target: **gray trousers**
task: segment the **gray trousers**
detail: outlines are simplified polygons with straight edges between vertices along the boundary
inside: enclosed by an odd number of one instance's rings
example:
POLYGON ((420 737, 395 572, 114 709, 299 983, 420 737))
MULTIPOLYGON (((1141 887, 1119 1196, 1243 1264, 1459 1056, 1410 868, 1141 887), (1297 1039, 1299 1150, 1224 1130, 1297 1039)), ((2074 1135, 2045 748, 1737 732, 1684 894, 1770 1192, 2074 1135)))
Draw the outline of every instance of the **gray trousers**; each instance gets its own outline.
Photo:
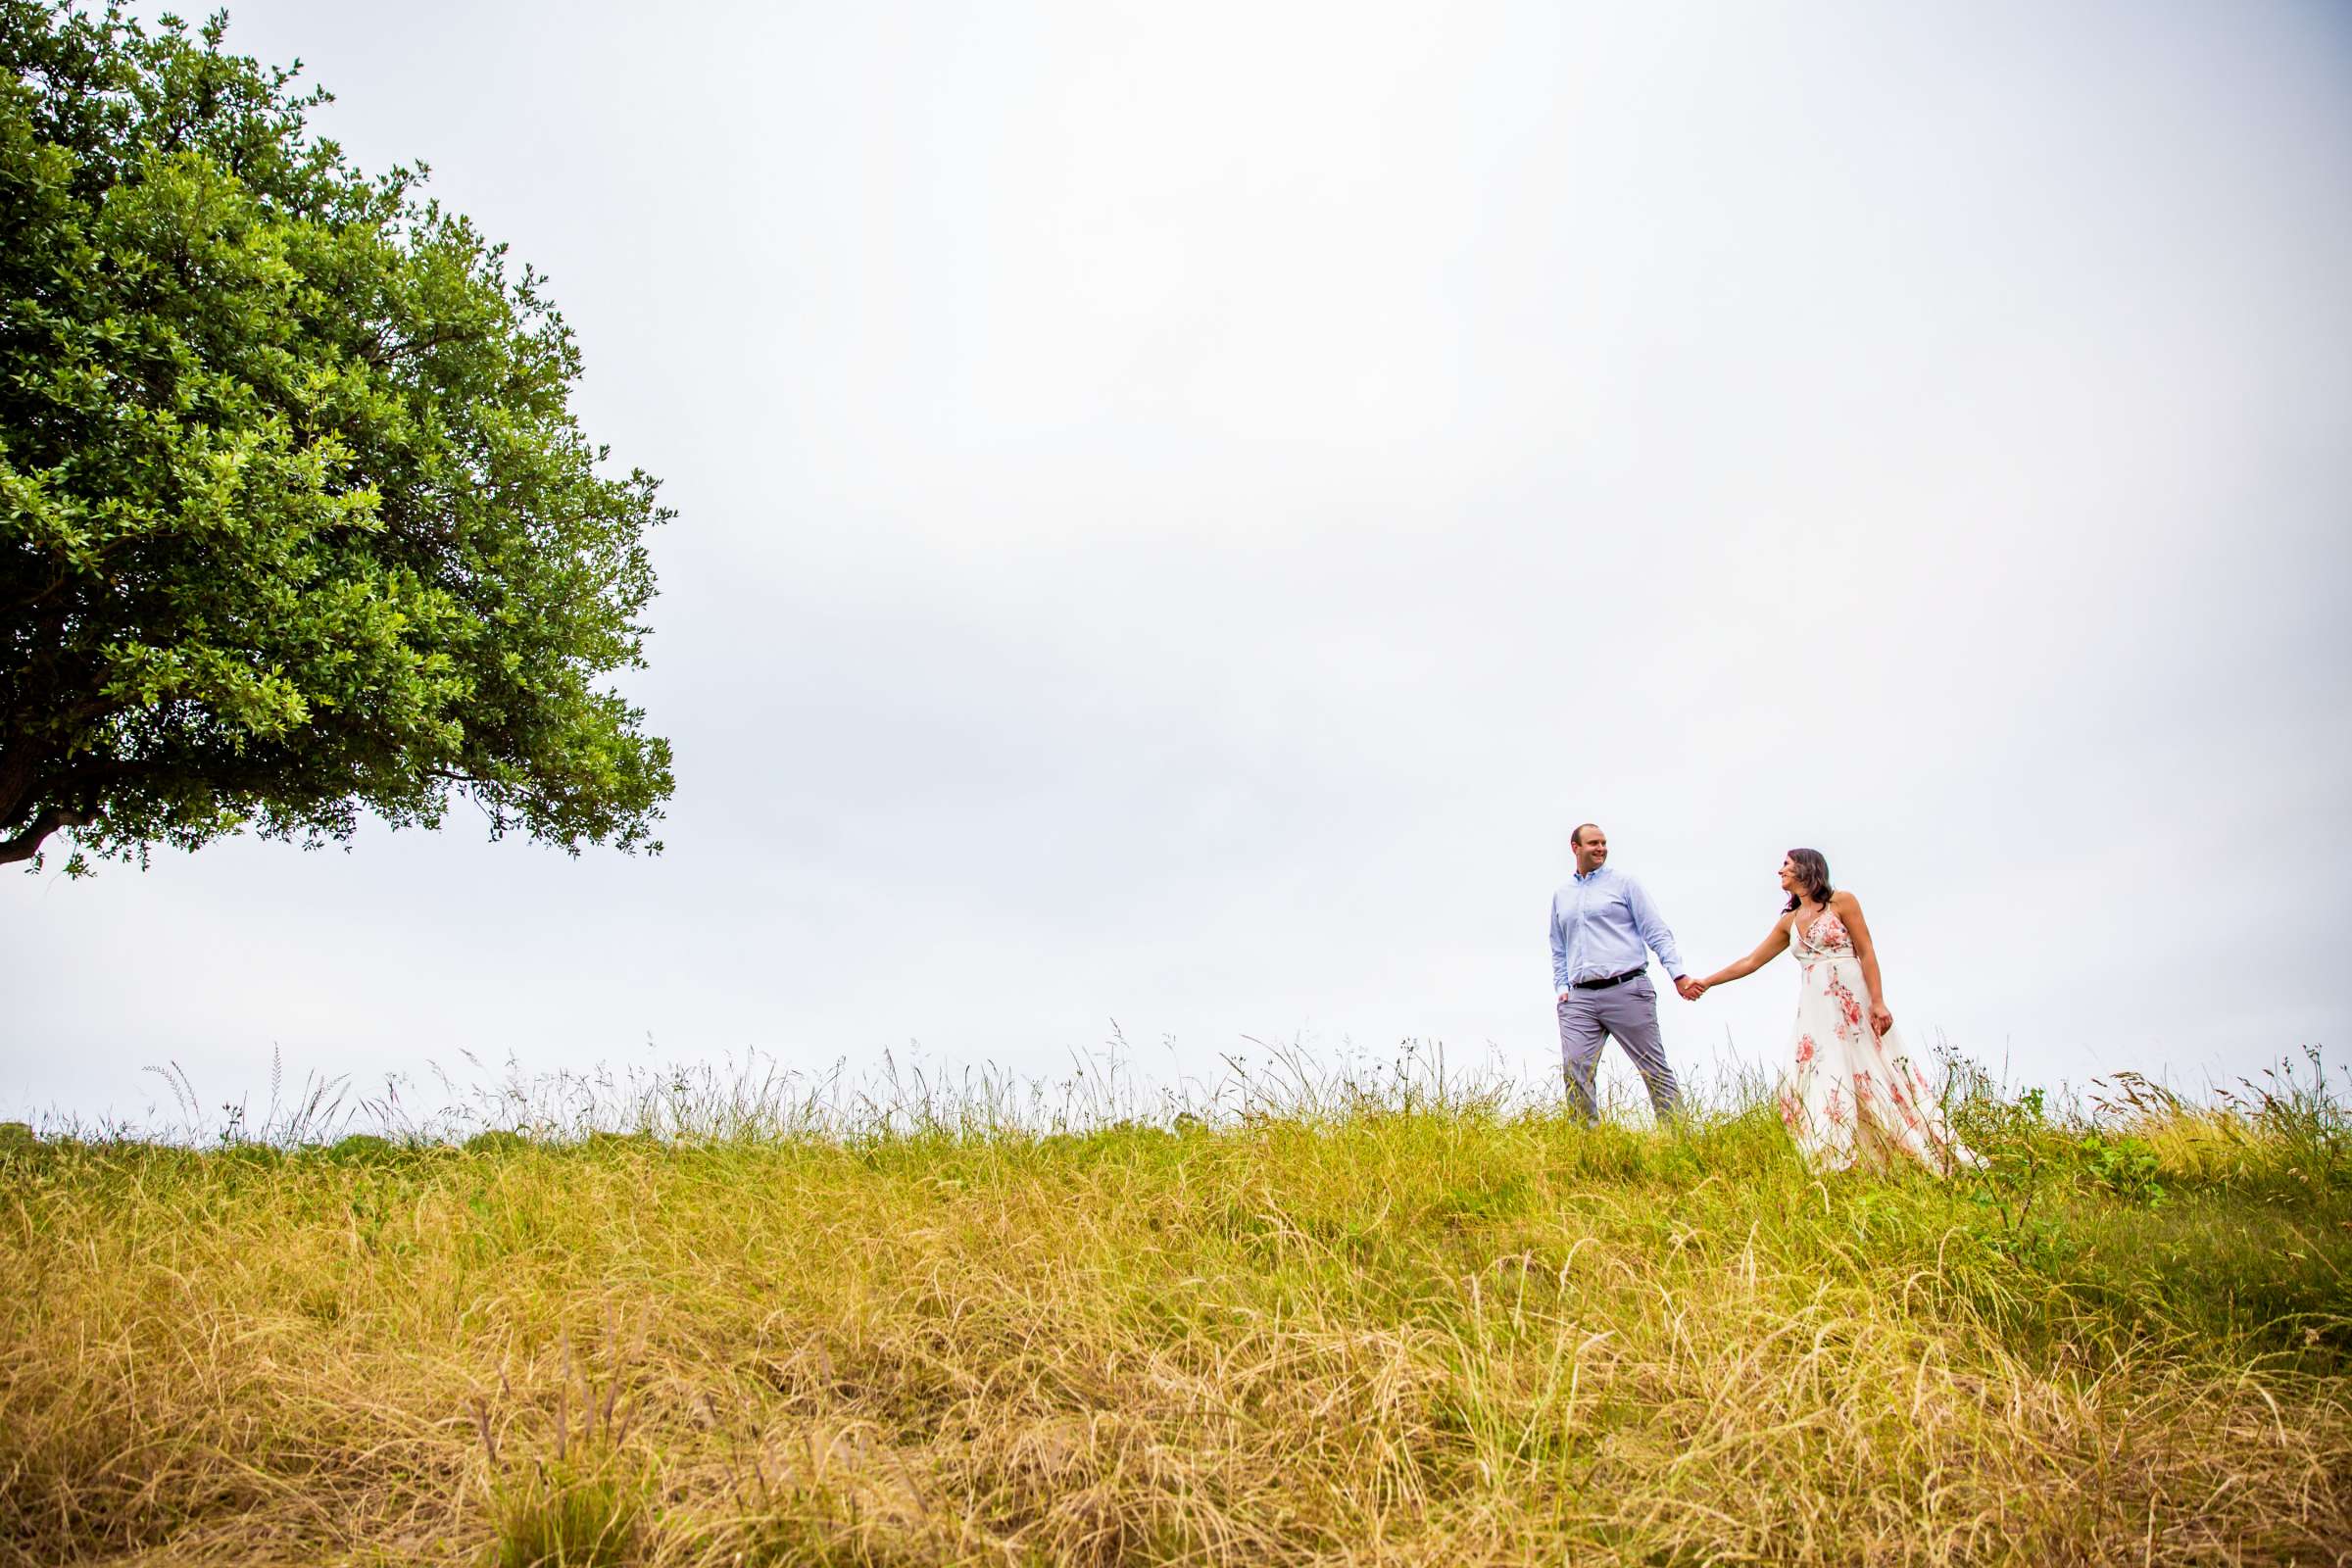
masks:
POLYGON ((1655 988, 1646 974, 1616 986, 1597 990, 1571 990, 1557 1007, 1566 1087, 1575 1112, 1588 1123, 1598 1120, 1594 1074, 1604 1038, 1614 1038, 1640 1071, 1659 1118, 1671 1117, 1680 1103, 1679 1086, 1665 1056, 1657 1015, 1655 988))

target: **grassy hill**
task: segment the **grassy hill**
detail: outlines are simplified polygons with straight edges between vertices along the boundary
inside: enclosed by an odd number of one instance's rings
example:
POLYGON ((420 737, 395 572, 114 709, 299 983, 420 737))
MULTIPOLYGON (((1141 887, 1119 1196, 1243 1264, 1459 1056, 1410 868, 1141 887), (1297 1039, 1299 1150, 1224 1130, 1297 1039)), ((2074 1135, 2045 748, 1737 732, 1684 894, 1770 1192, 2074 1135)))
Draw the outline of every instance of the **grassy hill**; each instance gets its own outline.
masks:
POLYGON ((1221 1112, 1050 1130, 928 1099, 848 1125, 741 1113, 636 1118, 660 1134, 484 1134, 462 1146, 372 1138, 191 1150, 115 1139, 0 1139, 0 1562, 532 1562, 681 1564, 2344 1563, 2352 1556, 2352 1127, 2324 1080, 2279 1074, 2239 1100, 2192 1108, 2127 1077, 2119 1104, 2063 1112, 1976 1084, 1957 1115, 1993 1169, 1947 1184, 1914 1173, 1814 1179, 1765 1107, 1735 1104, 1672 1132, 1590 1129, 1479 1093, 1332 1085, 1221 1112))

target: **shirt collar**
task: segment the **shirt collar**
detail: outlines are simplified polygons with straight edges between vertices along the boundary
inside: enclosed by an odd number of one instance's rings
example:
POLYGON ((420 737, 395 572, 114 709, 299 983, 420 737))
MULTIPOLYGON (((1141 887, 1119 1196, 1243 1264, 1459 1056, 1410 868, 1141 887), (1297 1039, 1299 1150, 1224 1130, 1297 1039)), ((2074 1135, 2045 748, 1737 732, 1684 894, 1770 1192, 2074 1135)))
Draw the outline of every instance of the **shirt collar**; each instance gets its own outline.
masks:
POLYGON ((1605 863, 1591 872, 1578 872, 1572 873, 1573 880, 1580 882, 1585 882, 1595 879, 1607 873, 1610 869, 1605 863))

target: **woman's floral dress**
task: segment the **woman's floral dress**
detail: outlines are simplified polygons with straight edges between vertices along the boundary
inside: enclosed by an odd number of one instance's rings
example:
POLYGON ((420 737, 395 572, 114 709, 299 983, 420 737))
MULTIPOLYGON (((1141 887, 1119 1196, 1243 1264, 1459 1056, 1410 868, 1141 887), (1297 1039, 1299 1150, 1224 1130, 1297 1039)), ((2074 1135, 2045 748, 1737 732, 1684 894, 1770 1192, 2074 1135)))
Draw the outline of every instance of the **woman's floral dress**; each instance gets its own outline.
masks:
POLYGON ((1936 1094, 1893 1028, 1882 1037, 1870 1025, 1871 997, 1848 932, 1836 912, 1824 909, 1808 921, 1791 919, 1790 948, 1802 970, 1790 1064, 1779 1095, 1780 1113, 1809 1164, 1820 1170, 1848 1168, 1858 1158, 1883 1166, 1896 1150, 1940 1174, 1981 1163, 1949 1131, 1936 1094))

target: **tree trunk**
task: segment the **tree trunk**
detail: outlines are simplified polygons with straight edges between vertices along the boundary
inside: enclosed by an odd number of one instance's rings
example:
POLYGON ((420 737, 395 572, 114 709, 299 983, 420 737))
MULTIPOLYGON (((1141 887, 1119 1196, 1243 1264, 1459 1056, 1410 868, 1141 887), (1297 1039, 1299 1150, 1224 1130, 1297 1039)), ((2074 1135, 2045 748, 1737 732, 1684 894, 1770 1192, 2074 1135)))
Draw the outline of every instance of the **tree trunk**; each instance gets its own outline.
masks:
POLYGON ((0 748, 0 830, 6 829, 30 813, 33 804, 33 790, 37 769, 36 750, 32 743, 21 740, 0 748))

